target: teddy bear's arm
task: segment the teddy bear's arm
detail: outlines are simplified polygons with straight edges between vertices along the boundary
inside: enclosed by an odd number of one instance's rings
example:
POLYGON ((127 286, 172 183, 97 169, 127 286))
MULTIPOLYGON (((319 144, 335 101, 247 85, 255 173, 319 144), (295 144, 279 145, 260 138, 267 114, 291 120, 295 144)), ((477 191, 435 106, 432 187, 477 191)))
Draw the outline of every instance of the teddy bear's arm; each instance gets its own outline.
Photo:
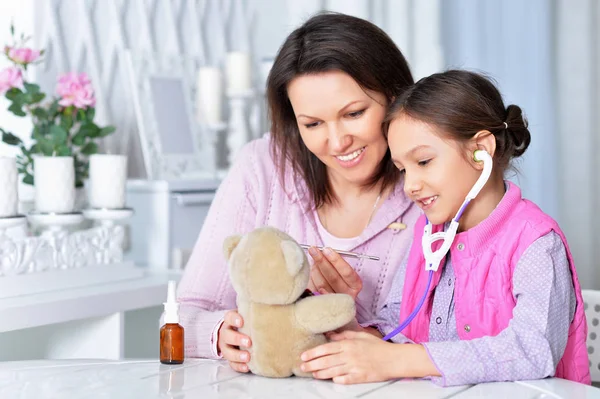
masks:
POLYGON ((349 295, 343 294, 328 294, 324 295, 314 296, 303 299, 296 303, 295 309, 296 319, 298 323, 309 331, 314 334, 331 331, 343 326, 353 320, 355 316, 355 304, 353 299, 349 295))

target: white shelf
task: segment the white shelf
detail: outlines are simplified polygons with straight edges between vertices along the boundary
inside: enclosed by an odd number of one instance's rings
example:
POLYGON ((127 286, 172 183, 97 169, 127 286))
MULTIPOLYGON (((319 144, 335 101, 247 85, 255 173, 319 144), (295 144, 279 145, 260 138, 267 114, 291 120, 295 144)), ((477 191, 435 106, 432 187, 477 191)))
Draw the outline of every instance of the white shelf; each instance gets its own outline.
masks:
POLYGON ((142 277, 125 281, 92 285, 85 287, 0 299, 0 333, 10 331, 102 316, 160 305, 166 299, 167 291, 167 284, 170 279, 179 280, 180 274, 174 273, 144 272, 142 277))

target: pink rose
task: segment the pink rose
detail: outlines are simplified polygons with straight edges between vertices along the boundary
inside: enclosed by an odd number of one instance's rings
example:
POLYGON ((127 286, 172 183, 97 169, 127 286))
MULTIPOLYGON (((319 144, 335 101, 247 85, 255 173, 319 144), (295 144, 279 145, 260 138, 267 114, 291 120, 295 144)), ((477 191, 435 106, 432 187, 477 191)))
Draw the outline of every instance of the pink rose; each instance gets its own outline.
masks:
POLYGON ((19 87, 23 85, 23 80, 22 73, 20 69, 16 67, 8 67, 0 71, 0 95, 4 94, 5 92, 14 87, 19 87))
POLYGON ((8 47, 8 57, 16 63, 25 65, 33 62, 39 58, 40 54, 40 50, 35 50, 28 48, 12 48, 8 47))
POLYGON ((84 73, 78 74, 71 72, 60 76, 58 80, 57 91, 58 95, 61 97, 59 104, 66 107, 73 105, 75 108, 82 109, 95 106, 95 102, 94 91, 89 78, 87 74, 84 73))

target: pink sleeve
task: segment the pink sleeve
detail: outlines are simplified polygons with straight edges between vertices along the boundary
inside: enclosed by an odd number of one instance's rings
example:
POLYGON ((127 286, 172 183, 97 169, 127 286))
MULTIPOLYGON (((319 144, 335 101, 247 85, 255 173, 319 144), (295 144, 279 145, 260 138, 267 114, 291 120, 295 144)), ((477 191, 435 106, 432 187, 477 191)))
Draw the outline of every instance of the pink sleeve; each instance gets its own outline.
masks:
POLYGON ((230 235, 247 233, 257 226, 256 213, 256 199, 261 192, 269 193, 266 189, 260 187, 255 165, 260 154, 256 154, 256 141, 245 146, 240 153, 237 160, 218 189, 178 287, 178 300, 180 304, 180 324, 185 328, 185 357, 217 358, 211 346, 214 331, 226 311, 236 308, 236 295, 229 279, 227 266, 222 250, 223 240, 230 235))

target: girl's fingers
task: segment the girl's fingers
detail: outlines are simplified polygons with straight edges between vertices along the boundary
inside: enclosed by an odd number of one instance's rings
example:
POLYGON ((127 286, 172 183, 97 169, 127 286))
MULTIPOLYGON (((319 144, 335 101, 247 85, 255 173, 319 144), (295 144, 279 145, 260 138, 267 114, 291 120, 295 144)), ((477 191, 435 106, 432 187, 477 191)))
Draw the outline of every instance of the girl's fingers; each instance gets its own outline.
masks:
POLYGON ((332 379, 343 376, 347 375, 347 369, 346 365, 340 365, 329 368, 320 370, 313 372, 313 377, 317 379, 332 379))
POLYGON ((338 353, 340 352, 340 345, 337 343, 326 343, 313 348, 306 351, 301 354, 301 361, 307 362, 317 358, 338 353))

